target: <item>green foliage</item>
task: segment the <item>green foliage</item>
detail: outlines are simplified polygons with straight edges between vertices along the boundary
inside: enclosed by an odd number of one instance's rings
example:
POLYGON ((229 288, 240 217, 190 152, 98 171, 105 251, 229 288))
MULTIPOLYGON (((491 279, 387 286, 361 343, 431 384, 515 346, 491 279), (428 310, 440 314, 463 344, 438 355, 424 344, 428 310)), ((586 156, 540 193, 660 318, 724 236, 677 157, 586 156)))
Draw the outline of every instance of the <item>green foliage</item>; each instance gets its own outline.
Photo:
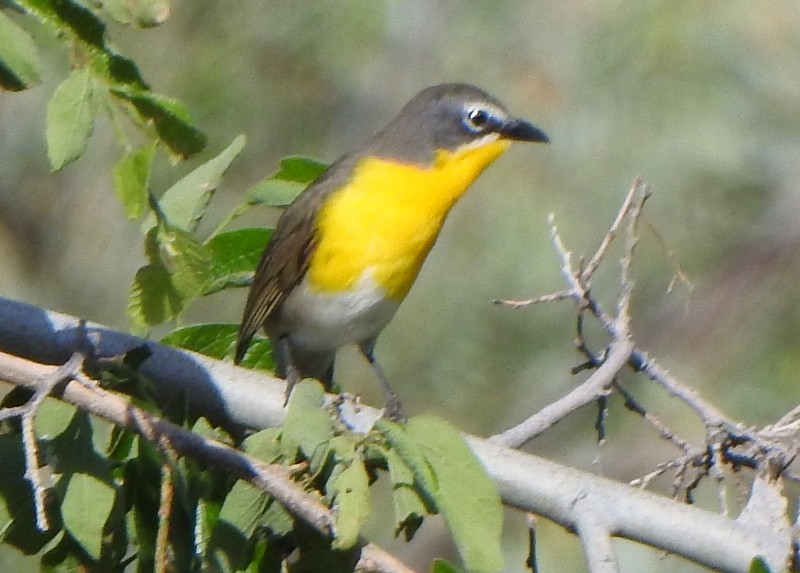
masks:
POLYGON ((0 86, 6 89, 14 91, 24 90, 38 83, 40 79, 40 63, 35 43, 29 35, 4 14, 0 12, 0 86))
POLYGON ((257 265, 272 233, 270 229, 254 228, 249 228, 222 233, 213 237, 206 242, 210 258, 210 266, 207 281, 204 287, 204 294, 208 295, 229 288, 249 285, 253 272, 257 265))
MULTIPOLYGON (((47 111, 47 145, 52 168, 57 171, 79 158, 85 150, 97 115, 102 110, 114 120, 118 117, 128 117, 140 131, 152 135, 171 153, 180 158, 188 157, 202 150, 205 145, 205 137, 193 124, 187 110, 180 102, 151 92, 134 63, 116 51, 106 39, 107 26, 100 15, 76 0, 15 0, 10 3, 58 40, 70 55, 74 68, 53 94, 47 111)), ((38 64, 35 44, 29 36, 4 16, 0 22, 0 85, 13 90, 25 89, 38 81, 38 64)), ((169 12, 165 1, 148 0, 137 2, 113 2, 105 5, 117 19, 152 25, 162 22, 169 12)), ((123 146, 130 147, 120 131, 123 146)))
MULTIPOLYGON (((234 354, 238 327, 232 324, 204 324, 178 328, 161 339, 162 343, 194 351, 218 359, 230 358, 234 354)), ((242 361, 242 365, 248 368, 267 371, 273 371, 275 367, 271 354, 271 345, 268 339, 256 337, 251 343, 247 353, 242 361)))
MULTIPOLYGON (((307 379, 294 387, 283 426, 249 435, 241 447, 264 462, 294 467, 294 480, 332 509, 335 535, 329 538, 314 531, 277 502, 245 482, 236 482, 219 469, 202 467, 190 459, 175 460, 157 444, 119 428, 112 429, 55 399, 44 400, 34 426, 40 452, 43 479, 53 481, 47 509, 51 530, 38 531, 19 427, 0 437, 0 540, 27 554, 41 553, 40 570, 154 570, 156 554, 168 553, 176 570, 244 571, 281 571, 288 554, 293 554, 292 571, 352 571, 372 504, 370 485, 382 476, 391 481, 397 533, 411 540, 425 516, 442 511, 468 569, 491 572, 503 566, 499 556, 500 498, 454 428, 432 418, 412 419, 406 428, 383 420, 371 434, 357 434, 343 427, 334 408, 325 405, 325 392, 319 383, 307 379), (168 551, 156 546, 166 540, 168 551)), ((217 155, 205 159, 163 191, 151 189, 151 174, 160 149, 174 164, 203 150, 206 141, 181 103, 152 92, 134 62, 119 53, 109 42, 106 17, 126 25, 155 26, 170 14, 166 0, 113 0, 92 4, 74 0, 13 0, 14 18, 0 11, 0 87, 21 91, 40 81, 39 49, 57 47, 69 55, 70 67, 48 101, 45 133, 51 168, 59 171, 80 158, 88 147, 96 121, 108 116, 120 141, 121 156, 113 172, 113 187, 127 217, 141 225, 146 263, 134 274, 127 308, 133 330, 145 335, 151 328, 180 319, 190 304, 224 290, 247 286, 272 233, 271 229, 231 229, 234 220, 252 207, 284 207, 328 167, 308 157, 283 158, 276 172, 243 193, 243 200, 204 237, 198 231, 226 171, 244 148, 246 138, 239 136, 217 155), (48 43, 25 31, 29 25, 50 38, 48 43)), ((219 439, 219 434, 182 404, 156 403, 129 356, 97 373, 101 383, 132 389, 138 404, 198 433, 219 439)), ((223 360, 235 352, 236 324, 202 324, 176 328, 161 341, 223 360)), ((255 338, 242 362, 245 367, 274 370, 269 340, 255 338)), ((26 392, 11 392, 3 403, 25 402, 26 392)), ((439 561, 432 570, 447 573, 458 569, 439 561)))
POLYGON ((440 559, 435 559, 431 569, 431 573, 465 573, 461 569, 455 566, 444 560, 440 559))
POLYGON ((143 214, 148 206, 149 184, 152 164, 157 146, 153 143, 126 154, 119 162, 115 168, 113 174, 115 190, 129 218, 136 219, 143 214))
POLYGON ((758 556, 751 561, 748 573, 770 573, 770 568, 762 557, 758 556))
MULTIPOLYGON (((466 566, 470 571, 497 571, 503 567, 501 540, 503 515, 501 501, 495 486, 456 429, 443 420, 431 417, 419 417, 410 419, 405 429, 389 421, 380 420, 376 426, 406 465, 415 478, 415 483, 422 493, 445 518, 466 566)), ((406 487, 407 477, 403 475, 400 487, 406 487)), ((408 519, 408 515, 399 515, 402 520, 408 519)))
POLYGON ((97 90, 94 77, 87 71, 76 71, 71 73, 54 92, 47 109, 47 145, 50 162, 53 170, 58 170, 79 157, 84 153, 94 125, 95 116, 99 107, 97 90))
POLYGON ((315 180, 327 169, 327 165, 306 157, 293 156, 282 159, 278 171, 271 176, 266 178, 253 187, 247 192, 248 202, 253 205, 262 204, 275 207, 282 207, 287 205, 309 184, 315 180))

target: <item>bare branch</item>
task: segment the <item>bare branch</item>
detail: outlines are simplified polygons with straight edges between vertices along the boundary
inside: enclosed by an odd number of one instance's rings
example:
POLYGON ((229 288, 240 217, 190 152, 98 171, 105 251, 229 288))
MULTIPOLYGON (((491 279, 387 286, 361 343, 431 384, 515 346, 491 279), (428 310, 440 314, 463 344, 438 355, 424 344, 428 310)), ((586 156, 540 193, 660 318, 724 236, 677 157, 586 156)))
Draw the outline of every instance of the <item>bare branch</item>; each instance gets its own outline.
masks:
POLYGON ((638 192, 641 185, 641 178, 637 177, 633 182, 628 193, 613 222, 597 250, 581 274, 582 278, 587 281, 592 277, 601 263, 608 249, 616 236, 619 228, 626 216, 631 206, 633 200, 638 192))
POLYGON ((504 306, 508 306, 512 308, 518 308, 537 304, 554 302, 556 301, 574 298, 574 291, 570 290, 563 290, 529 299, 521 300, 515 300, 497 299, 491 302, 495 304, 499 304, 504 306))
POLYGON ((583 383, 565 396, 543 408, 520 424, 490 438, 491 442, 508 447, 516 448, 520 447, 574 411, 594 401, 607 392, 609 386, 618 372, 626 365, 633 347, 629 340, 612 343, 608 357, 598 369, 583 383))
POLYGON ((597 514, 592 507, 583 512, 576 529, 583 547, 588 573, 616 573, 618 569, 616 564, 611 537, 609 530, 597 520, 597 514))

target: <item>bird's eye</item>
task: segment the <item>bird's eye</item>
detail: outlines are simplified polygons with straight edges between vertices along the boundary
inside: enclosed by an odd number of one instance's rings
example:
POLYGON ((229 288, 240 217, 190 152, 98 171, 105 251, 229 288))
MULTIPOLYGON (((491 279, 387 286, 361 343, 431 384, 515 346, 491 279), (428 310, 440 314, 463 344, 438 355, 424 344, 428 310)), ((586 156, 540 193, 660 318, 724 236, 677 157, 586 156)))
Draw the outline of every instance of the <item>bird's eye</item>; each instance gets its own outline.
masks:
POLYGON ((490 118, 489 114, 485 110, 474 108, 467 112, 465 120, 466 126, 472 131, 478 132, 483 130, 489 122, 490 118))

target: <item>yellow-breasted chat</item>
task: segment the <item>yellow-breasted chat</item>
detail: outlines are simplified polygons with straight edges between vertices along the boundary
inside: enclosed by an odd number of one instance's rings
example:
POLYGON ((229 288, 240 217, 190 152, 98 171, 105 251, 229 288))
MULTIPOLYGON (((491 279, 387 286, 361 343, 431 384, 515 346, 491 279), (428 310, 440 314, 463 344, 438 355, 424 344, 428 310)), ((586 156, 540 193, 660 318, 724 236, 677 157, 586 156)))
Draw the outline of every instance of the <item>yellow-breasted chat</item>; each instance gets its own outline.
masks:
POLYGON ((511 116, 498 100, 474 86, 456 83, 428 87, 412 98, 396 117, 361 148, 340 158, 294 200, 282 214, 259 263, 247 299, 238 336, 235 361, 240 362, 255 332, 262 326, 272 342, 279 375, 287 379, 287 398, 294 383, 305 377, 317 378, 330 386, 335 356, 340 347, 355 343, 372 366, 387 396, 387 414, 402 419, 402 408, 374 356, 376 340, 410 290, 453 205, 479 175, 515 141, 548 142, 546 134, 531 123, 511 116))

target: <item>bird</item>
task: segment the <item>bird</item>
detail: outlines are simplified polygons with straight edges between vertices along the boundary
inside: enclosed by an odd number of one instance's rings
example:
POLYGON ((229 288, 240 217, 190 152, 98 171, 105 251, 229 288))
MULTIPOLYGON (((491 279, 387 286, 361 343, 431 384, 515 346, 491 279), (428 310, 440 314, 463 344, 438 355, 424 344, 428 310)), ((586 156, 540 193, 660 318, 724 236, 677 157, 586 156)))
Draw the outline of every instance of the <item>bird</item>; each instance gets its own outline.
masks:
POLYGON ((384 416, 398 420, 406 419, 400 402, 375 357, 376 337, 386 327, 409 292, 452 207, 472 182, 515 141, 549 143, 548 136, 531 122, 512 116, 501 102, 478 87, 463 83, 446 83, 424 88, 402 108, 393 120, 359 148, 338 158, 283 211, 254 273, 237 336, 234 362, 240 364, 255 333, 262 327, 271 341, 278 375, 287 380, 286 402, 294 385, 302 378, 316 378, 330 390, 336 353, 343 346, 355 344, 374 371, 386 397, 384 416))

